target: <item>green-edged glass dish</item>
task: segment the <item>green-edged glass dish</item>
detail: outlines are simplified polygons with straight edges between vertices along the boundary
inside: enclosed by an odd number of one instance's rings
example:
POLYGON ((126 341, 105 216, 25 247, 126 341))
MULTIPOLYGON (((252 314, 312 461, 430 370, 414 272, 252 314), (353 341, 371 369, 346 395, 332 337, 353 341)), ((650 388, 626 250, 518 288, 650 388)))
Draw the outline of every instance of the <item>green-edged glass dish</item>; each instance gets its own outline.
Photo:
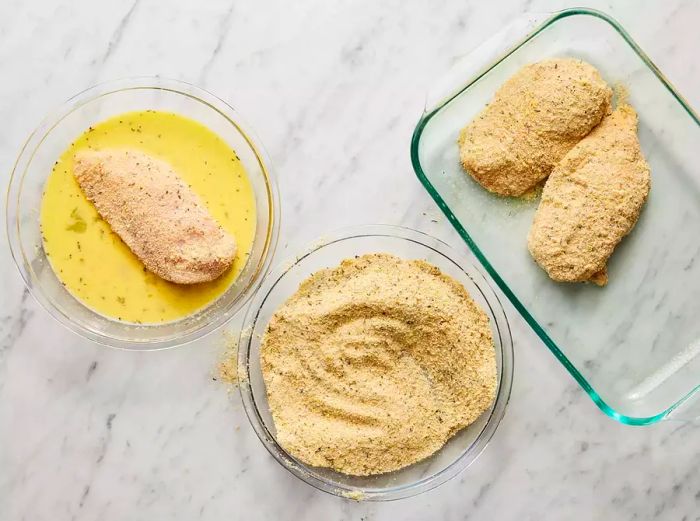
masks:
POLYGON ((641 426, 666 419, 700 420, 700 402, 695 395, 700 388, 700 132, 699 117, 618 23, 598 10, 572 9, 553 14, 531 15, 515 21, 456 64, 428 95, 425 112, 416 126, 411 145, 412 164, 419 179, 505 295, 564 366, 605 413, 623 423, 641 426), (639 139, 651 168, 652 190, 634 231, 617 247, 608 265, 609 283, 604 289, 590 284, 562 284, 551 281, 530 257, 525 241, 538 201, 496 197, 483 189, 460 168, 457 143, 458 133, 489 101, 498 87, 524 65, 554 56, 573 56, 587 61, 597 67, 611 86, 623 86, 639 115, 639 139))

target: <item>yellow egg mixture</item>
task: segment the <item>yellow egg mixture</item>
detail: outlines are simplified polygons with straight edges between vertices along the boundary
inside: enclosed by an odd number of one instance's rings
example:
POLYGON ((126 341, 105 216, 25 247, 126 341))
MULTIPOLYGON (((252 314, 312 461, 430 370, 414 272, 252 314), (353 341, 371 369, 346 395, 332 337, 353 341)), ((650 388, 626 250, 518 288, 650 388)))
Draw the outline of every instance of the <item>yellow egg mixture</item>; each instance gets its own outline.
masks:
POLYGON ((46 183, 41 210, 41 227, 45 251, 58 278, 73 295, 90 308, 108 317, 135 323, 158 323, 180 319, 207 305, 225 292, 243 268, 252 248, 255 231, 255 200, 251 184, 237 155, 218 135, 199 123, 173 113, 154 111, 141 111, 123 114, 104 121, 87 130, 58 159, 46 183), (93 204, 86 199, 73 175, 74 154, 80 149, 126 148, 137 149, 168 162, 199 196, 215 219, 236 238, 237 252, 231 269, 214 281, 192 285, 179 285, 168 282, 147 271, 141 262, 100 217, 93 204))

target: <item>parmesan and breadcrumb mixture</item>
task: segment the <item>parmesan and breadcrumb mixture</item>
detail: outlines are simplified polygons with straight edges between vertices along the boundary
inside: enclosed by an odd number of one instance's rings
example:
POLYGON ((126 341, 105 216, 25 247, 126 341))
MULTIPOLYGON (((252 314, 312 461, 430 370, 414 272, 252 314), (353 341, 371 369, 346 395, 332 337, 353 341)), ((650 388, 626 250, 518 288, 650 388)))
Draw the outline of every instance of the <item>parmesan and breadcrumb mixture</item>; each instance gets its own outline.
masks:
POLYGON ((74 170, 76 179, 87 198, 93 203, 101 216, 149 270, 165 280, 180 284, 200 283, 216 279, 230 267, 236 254, 235 239, 219 225, 198 197, 168 163, 136 150, 124 149, 88 150, 76 153, 74 170))
POLYGON ((497 369, 493 339, 487 315, 475 303, 462 285, 425 261, 408 261, 386 254, 373 254, 343 261, 338 267, 319 271, 302 283, 296 293, 273 314, 261 343, 262 371, 279 444, 296 458, 311 466, 328 467, 348 475, 373 475, 400 469, 426 458, 442 447, 450 437, 476 420, 494 401, 497 385, 497 369))
POLYGON ((468 125, 461 131, 458 141, 462 166, 473 178, 489 191, 506 196, 519 196, 527 192, 547 177, 558 162, 610 112, 612 91, 594 66, 580 60, 569 58, 555 58, 525 66, 503 84, 487 107, 468 125))

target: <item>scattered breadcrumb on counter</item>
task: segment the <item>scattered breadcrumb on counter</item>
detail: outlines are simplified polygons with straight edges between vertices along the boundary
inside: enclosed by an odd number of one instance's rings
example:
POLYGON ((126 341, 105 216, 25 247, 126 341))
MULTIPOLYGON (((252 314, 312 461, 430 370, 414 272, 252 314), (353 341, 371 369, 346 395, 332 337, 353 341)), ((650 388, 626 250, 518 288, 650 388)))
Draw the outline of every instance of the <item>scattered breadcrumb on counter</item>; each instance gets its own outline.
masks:
POLYGON ((349 491, 343 491, 339 494, 343 497, 347 499, 359 502, 365 500, 366 496, 362 491, 356 490, 349 491))
POLYGON ((244 329, 239 336, 230 331, 224 331, 224 336, 225 350, 216 368, 214 380, 219 380, 234 387, 239 385, 241 382, 246 380, 245 375, 239 374, 238 367, 238 361, 239 345, 240 339, 245 336, 246 330, 244 329))

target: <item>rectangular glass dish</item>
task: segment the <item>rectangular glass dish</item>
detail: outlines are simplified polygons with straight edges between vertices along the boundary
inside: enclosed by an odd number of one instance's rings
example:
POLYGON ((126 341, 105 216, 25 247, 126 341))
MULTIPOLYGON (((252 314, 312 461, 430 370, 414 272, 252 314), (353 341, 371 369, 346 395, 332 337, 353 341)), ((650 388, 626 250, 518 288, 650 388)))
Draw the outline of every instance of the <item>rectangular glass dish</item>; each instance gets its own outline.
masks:
POLYGON ((690 420, 700 419, 700 405, 696 395, 700 386, 700 120, 688 105, 617 22, 602 13, 585 9, 571 9, 554 14, 529 16, 515 21, 460 61, 428 95, 426 109, 415 130, 411 146, 411 158, 417 176, 484 267, 541 339, 604 412, 625 424, 645 425, 667 418, 690 420), (522 66, 548 58, 567 56, 580 58, 594 65, 612 87, 622 86, 639 115, 639 140, 651 169, 652 189, 635 229, 619 244, 608 264, 609 284, 603 288, 590 284, 563 284, 552 281, 528 254, 526 239, 538 201, 493 196, 476 183, 460 166, 457 142, 459 131, 481 111, 499 87, 522 66))

